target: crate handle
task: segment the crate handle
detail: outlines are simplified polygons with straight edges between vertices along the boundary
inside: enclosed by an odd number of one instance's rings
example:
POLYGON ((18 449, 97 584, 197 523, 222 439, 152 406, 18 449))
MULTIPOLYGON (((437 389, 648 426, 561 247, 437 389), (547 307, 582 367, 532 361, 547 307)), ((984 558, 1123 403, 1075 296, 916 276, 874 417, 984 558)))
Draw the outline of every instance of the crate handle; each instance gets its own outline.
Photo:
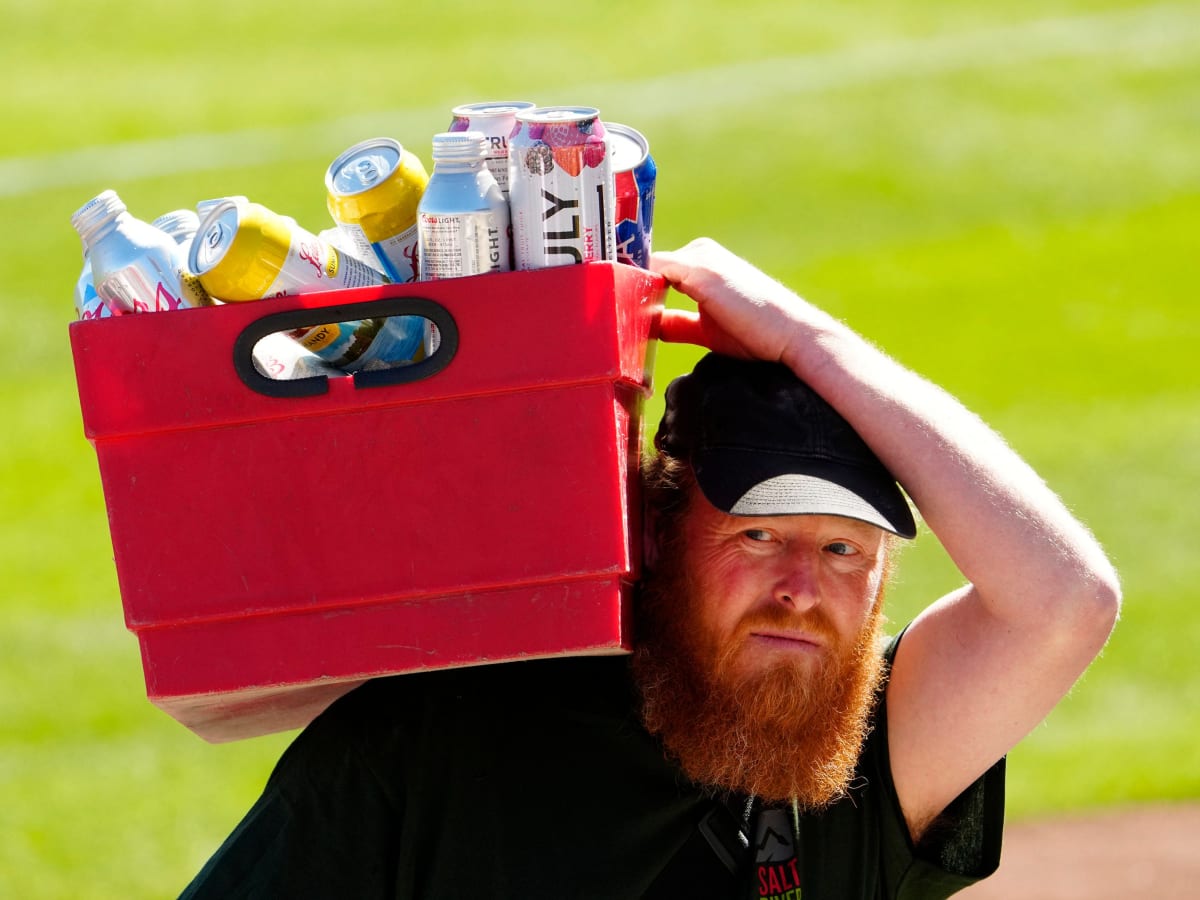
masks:
POLYGON ((415 364, 353 373, 354 388, 371 388, 410 383, 431 377, 449 365, 458 350, 459 334, 454 318, 444 306, 430 299, 418 297, 401 297, 307 309, 292 310, 266 316, 247 325, 233 342, 233 366, 239 377, 250 389, 269 397, 288 398, 315 396, 328 392, 328 377, 318 376, 287 380, 271 379, 259 372, 253 362, 252 351, 258 341, 269 334, 329 323, 397 316, 420 316, 430 320, 439 328, 441 342, 433 355, 415 364))

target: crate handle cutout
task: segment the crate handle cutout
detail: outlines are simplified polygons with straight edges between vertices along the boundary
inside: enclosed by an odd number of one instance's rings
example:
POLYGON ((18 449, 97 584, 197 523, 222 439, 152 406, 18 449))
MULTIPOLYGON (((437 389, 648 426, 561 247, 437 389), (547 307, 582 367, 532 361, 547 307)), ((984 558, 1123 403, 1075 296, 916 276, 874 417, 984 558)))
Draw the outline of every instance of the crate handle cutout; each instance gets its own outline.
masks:
POLYGON ((236 338, 233 347, 233 367, 246 387, 266 396, 280 398, 295 398, 319 395, 328 392, 328 378, 322 375, 286 380, 272 379, 261 373, 253 363, 254 346, 267 335, 320 325, 372 318, 387 318, 395 316, 420 316, 433 322, 440 332, 440 343, 433 355, 415 364, 353 373, 355 388, 371 388, 410 383, 432 377, 449 365, 458 350, 459 334, 454 318, 445 307, 433 300, 417 297, 403 297, 307 309, 292 310, 266 316, 251 323, 236 338))

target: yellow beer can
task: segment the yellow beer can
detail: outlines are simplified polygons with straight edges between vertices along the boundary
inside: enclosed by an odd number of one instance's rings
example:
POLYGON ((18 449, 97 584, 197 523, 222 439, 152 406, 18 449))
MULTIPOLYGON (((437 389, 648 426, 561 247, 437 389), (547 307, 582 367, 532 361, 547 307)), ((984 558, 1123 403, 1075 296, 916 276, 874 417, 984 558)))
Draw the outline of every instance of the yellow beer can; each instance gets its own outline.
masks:
MULTIPOLYGON (((299 226, 294 219, 277 214, 261 204, 231 198, 216 204, 209 212, 192 243, 188 264, 211 295, 224 302, 243 302, 273 297, 353 288, 387 283, 385 275, 299 226)), ((371 366, 388 367, 420 361, 425 356, 430 323, 421 316, 394 316, 385 318, 325 323, 284 333, 306 349, 346 373, 371 366)))
POLYGON ((379 137, 357 143, 335 158, 326 172, 327 205, 332 218, 362 259, 378 259, 381 268, 391 281, 401 283, 416 281, 418 272, 417 245, 417 210, 429 177, 420 159, 392 138, 379 137))
POLYGON ((257 203, 230 198, 211 209, 193 240, 189 256, 189 267, 213 297, 224 302, 240 302, 272 297, 351 288, 386 283, 380 273, 297 225, 294 219, 280 215, 257 203))

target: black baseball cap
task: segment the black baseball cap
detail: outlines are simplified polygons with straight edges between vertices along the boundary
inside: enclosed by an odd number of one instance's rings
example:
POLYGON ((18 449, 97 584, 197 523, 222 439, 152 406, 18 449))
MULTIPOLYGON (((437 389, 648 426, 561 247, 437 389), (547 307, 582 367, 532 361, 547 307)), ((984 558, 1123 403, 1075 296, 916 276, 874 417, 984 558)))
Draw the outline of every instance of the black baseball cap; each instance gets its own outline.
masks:
POLYGON ((917 530, 908 502, 891 474, 849 424, 827 402, 782 364, 745 360, 709 353, 698 362, 692 372, 672 380, 665 393, 666 408, 655 439, 655 446, 674 457, 689 460, 702 493, 717 509, 736 515, 829 514, 859 519, 905 538, 914 538, 917 530))

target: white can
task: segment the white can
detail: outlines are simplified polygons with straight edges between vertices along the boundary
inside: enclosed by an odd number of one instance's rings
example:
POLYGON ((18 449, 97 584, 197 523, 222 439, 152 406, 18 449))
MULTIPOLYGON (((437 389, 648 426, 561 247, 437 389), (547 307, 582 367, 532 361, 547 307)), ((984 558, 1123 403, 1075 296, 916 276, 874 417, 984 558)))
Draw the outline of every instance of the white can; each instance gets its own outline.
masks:
POLYGON ((616 256, 614 208, 615 189, 611 155, 605 136, 605 128, 595 107, 543 107, 516 113, 517 125, 509 142, 509 198, 512 219, 515 266, 519 271, 600 260, 614 260, 616 256))
POLYGON ((448 128, 450 132, 479 131, 489 139, 485 162, 505 197, 509 195, 508 176, 509 137, 515 126, 517 112, 535 108, 535 104, 528 101, 493 101, 460 105, 452 109, 452 120, 448 128))

